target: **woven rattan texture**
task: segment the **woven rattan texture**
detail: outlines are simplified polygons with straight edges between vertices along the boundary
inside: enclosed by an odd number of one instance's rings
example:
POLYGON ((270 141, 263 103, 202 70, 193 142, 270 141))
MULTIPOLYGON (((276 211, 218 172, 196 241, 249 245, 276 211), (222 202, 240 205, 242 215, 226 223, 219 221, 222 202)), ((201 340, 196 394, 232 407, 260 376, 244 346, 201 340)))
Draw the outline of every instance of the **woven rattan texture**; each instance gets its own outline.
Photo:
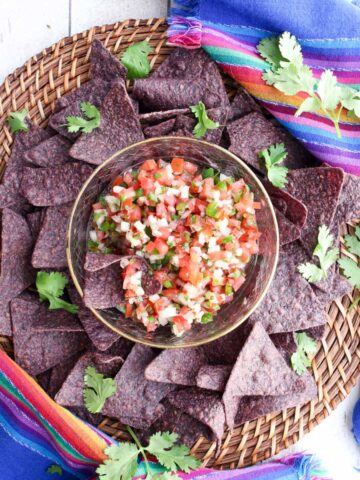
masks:
MULTIPOLYGON (((292 444, 322 421, 348 394, 358 379, 360 372, 360 343, 359 339, 360 321, 359 310, 349 308, 353 297, 345 297, 333 302, 329 309, 329 320, 325 336, 313 361, 312 368, 318 387, 318 399, 301 406, 259 418, 238 427, 231 433, 226 433, 223 440, 220 454, 216 457, 214 445, 200 437, 192 450, 207 466, 214 466, 218 468, 231 468, 250 465, 258 461, 266 459, 292 444)), ((0 86, 0 172, 3 172, 11 150, 12 137, 6 124, 6 118, 8 113, 25 107, 29 109, 31 120, 40 125, 45 125, 54 105, 56 99, 84 83, 88 78, 88 60, 91 42, 95 37, 102 41, 111 52, 118 55, 131 43, 147 39, 154 50, 150 61, 155 67, 163 61, 172 49, 166 45, 166 25, 164 19, 149 19, 147 20, 129 20, 119 23, 93 28, 80 34, 65 38, 27 61, 25 65, 6 78, 4 84, 0 86)), ((115 438, 124 438, 125 434, 121 425, 116 420, 105 418, 99 426, 105 432, 115 438)), ((0 346, 12 356, 12 345, 10 340, 0 336, 0 346)), ((345 228, 352 230, 351 226, 345 228)))

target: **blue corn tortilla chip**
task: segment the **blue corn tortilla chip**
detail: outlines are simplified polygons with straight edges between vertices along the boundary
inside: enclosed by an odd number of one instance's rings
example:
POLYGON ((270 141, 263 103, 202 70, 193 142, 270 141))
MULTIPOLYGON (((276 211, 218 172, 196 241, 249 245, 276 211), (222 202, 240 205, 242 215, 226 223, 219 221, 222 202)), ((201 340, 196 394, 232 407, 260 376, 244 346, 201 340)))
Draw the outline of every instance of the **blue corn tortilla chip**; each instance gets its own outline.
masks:
POLYGON ((307 207, 308 213, 307 221, 302 230, 300 241, 311 256, 317 243, 318 230, 320 225, 324 225, 331 226, 339 200, 344 180, 344 171, 339 168, 318 167, 290 171, 287 177, 288 181, 285 189, 292 195, 301 201, 307 207))
POLYGON ((173 131, 176 120, 175 118, 171 118, 171 119, 166 120, 154 125, 146 126, 143 130, 144 134, 146 138, 150 138, 169 135, 173 131))
POLYGON ((237 407, 237 411, 235 419, 235 425, 240 425, 246 422, 271 413, 284 410, 299 405, 303 405, 307 402, 317 399, 318 391, 317 386, 313 378, 309 373, 305 373, 301 378, 306 388, 301 392, 277 396, 246 396, 238 399, 237 407))
POLYGON ((105 98, 100 109, 101 113, 101 126, 88 134, 82 134, 74 144, 70 150, 70 155, 74 158, 96 165, 100 165, 101 163, 119 150, 131 144, 144 139, 138 116, 135 112, 123 81, 119 80, 113 82, 111 89, 105 98))
POLYGON ((255 169, 260 172, 266 173, 264 162, 258 155, 261 150, 277 143, 284 143, 288 155, 282 164, 290 169, 301 168, 308 166, 312 166, 316 163, 307 150, 296 140, 279 125, 274 123, 266 118, 260 112, 253 112, 227 125, 227 129, 231 144, 229 150, 233 153, 238 156, 255 169))
POLYGON ((198 387, 203 389, 216 391, 221 392, 225 391, 226 384, 229 377, 232 369, 232 365, 203 365, 199 370, 197 375, 196 382, 198 387))
POLYGON ((240 352, 229 378, 223 396, 227 423, 231 430, 234 426, 235 417, 237 410, 238 398, 250 395, 267 396, 286 395, 292 393, 298 393, 304 391, 305 386, 302 381, 288 365, 267 334, 263 327, 259 324, 255 324, 248 338, 240 352))
POLYGON ((146 379, 144 373, 146 368, 156 355, 156 352, 150 348, 139 344, 136 344, 131 351, 124 364, 115 378, 117 389, 116 394, 106 400, 103 410, 103 414, 118 419, 124 423, 136 428, 145 428, 150 426, 163 412, 163 408, 160 403, 171 391, 175 389, 174 385, 150 381, 146 379))
POLYGON ((196 378, 200 367, 206 363, 206 357, 203 350, 198 347, 192 348, 163 350, 147 367, 145 371, 145 377, 149 380, 156 382, 161 382, 165 383, 189 386, 196 386, 196 378))
POLYGON ((232 101, 230 106, 230 110, 228 118, 229 123, 238 119, 244 116, 253 111, 261 111, 261 107, 256 102, 252 96, 244 89, 242 87, 238 87, 238 89, 232 101))
POLYGON ((102 43, 98 39, 94 39, 91 44, 90 61, 90 69, 89 74, 91 79, 98 78, 107 81, 111 81, 117 78, 126 78, 127 70, 118 59, 108 51, 102 43))
POLYGON ((165 399, 163 402, 163 414, 156 420, 154 422, 149 429, 137 431, 137 434, 144 444, 148 443, 150 436, 158 432, 168 432, 177 434, 179 442, 191 448, 199 438, 201 436, 213 440, 213 435, 211 430, 202 423, 194 418, 178 409, 172 405, 165 399))
POLYGON ((84 267, 87 271, 91 272, 95 272, 111 265, 120 261, 123 257, 118 255, 112 254, 108 254, 91 252, 87 252, 86 254, 84 267))
MULTIPOLYGON (((72 303, 78 306, 78 310, 77 315, 84 329, 95 348, 101 351, 107 350, 119 340, 119 335, 101 323, 88 308, 86 308, 80 296, 73 285, 68 285, 67 289, 71 302, 72 303)), ((120 356, 124 356, 121 353, 120 356)))
POLYGON ((100 79, 96 78, 88 81, 79 87, 75 89, 71 92, 58 98, 55 103, 54 113, 53 116, 60 111, 68 107, 73 104, 79 103, 85 101, 92 103, 96 98, 96 97, 100 92, 100 98, 103 99, 110 87, 110 85, 108 82, 104 82, 100 79))
POLYGON ((279 210, 275 208, 275 212, 277 220, 279 231, 280 246, 285 245, 294 241, 300 238, 301 234, 301 229, 286 218, 286 216, 279 211, 279 210))
POLYGON ((0 285, 0 334, 5 335, 11 335, 12 333, 9 310, 9 302, 34 282, 35 276, 35 272, 30 263, 31 256, 33 245, 33 238, 29 227, 25 218, 9 209, 4 209, 2 215, 2 228, 1 239, 2 243, 0 285))
POLYGON ((38 237, 44 218, 46 210, 45 209, 41 209, 27 214, 26 217, 27 222, 31 232, 34 242, 35 243, 38 237))
POLYGON ((301 275, 297 270, 297 266, 306 255, 305 251, 298 248, 297 242, 294 242, 282 247, 276 272, 271 285, 263 300, 256 310, 249 319, 249 323, 260 322, 269 334, 273 333, 288 332, 302 330, 312 327, 325 324, 327 320, 327 317, 323 306, 314 293, 311 286, 301 275))
POLYGON ((39 168, 25 167, 20 189, 23 196, 34 206, 46 206, 61 205, 69 202, 75 199, 85 180, 89 177, 93 170, 91 166, 80 162, 74 162, 50 168, 39 168))
POLYGON ((27 209, 26 205, 27 203, 19 191, 21 180, 25 163, 24 160, 24 155, 28 150, 49 138, 53 135, 49 130, 45 130, 28 122, 29 130, 26 132, 20 132, 16 134, 12 147, 10 156, 2 180, 0 195, 0 208, 11 206, 13 210, 21 212, 27 209))
POLYGON ((202 49, 192 50, 178 48, 173 50, 163 64, 146 79, 139 79, 134 82, 133 97, 140 101, 141 108, 153 111, 161 111, 179 108, 185 108, 203 101, 207 108, 211 108, 229 104, 224 84, 217 66, 202 49))
POLYGON ((185 389, 170 393, 167 397, 168 402, 185 413, 193 417, 208 427, 213 433, 213 435, 218 442, 220 442, 224 432, 225 422, 225 415, 221 397, 218 393, 206 391, 195 387, 196 388, 185 389))
POLYGON ((72 204, 59 205, 61 206, 48 207, 45 212, 44 219, 39 232, 32 255, 31 263, 34 268, 41 269, 45 268, 58 269, 62 269, 67 267, 66 250, 66 233, 69 216, 72 208, 72 204))
POLYGON ((80 352, 77 353, 65 361, 42 373, 36 376, 41 386, 52 399, 55 395, 59 390, 70 372, 79 358, 80 352))
POLYGON ((75 332, 62 331, 57 323, 58 314, 60 310, 51 312, 53 325, 58 327, 53 330, 41 331, 34 331, 32 326, 36 325, 43 316, 48 317, 48 306, 44 303, 40 303, 37 297, 26 292, 11 301, 11 315, 13 327, 13 336, 15 357, 15 361, 31 375, 37 375, 64 361, 83 349, 88 343, 88 337, 83 331, 75 332))
POLYGON ((182 108, 178 109, 174 109, 162 111, 158 111, 139 114, 139 118, 141 123, 147 125, 159 124, 161 122, 171 119, 175 119, 179 115, 187 113, 191 113, 190 112, 189 108, 182 108))
POLYGON ((56 103, 55 112, 50 118, 49 123, 50 127, 63 136, 73 141, 79 136, 79 133, 72 133, 68 131, 66 118, 69 116, 78 116, 83 117, 83 113, 79 105, 83 102, 88 102, 99 108, 101 105, 110 88, 109 82, 106 82, 99 79, 93 79, 64 97, 59 98, 56 103))
POLYGON ((107 377, 114 377, 120 369, 124 361, 121 357, 109 355, 103 353, 87 352, 78 359, 55 395, 55 401, 59 404, 68 407, 83 407, 84 405, 83 396, 85 371, 88 366, 92 366, 100 373, 107 377))
POLYGON ((86 271, 84 277, 85 277, 83 290, 84 294, 83 298, 85 306, 90 308, 101 309, 113 308, 119 305, 124 301, 124 297, 122 285, 122 280, 119 265, 115 263, 108 266, 108 267, 92 272, 86 271))
POLYGON ((69 150, 72 144, 69 140, 58 134, 49 138, 27 151, 24 156, 26 161, 41 167, 50 167, 56 165, 60 165, 72 161, 72 159, 69 154, 69 150))

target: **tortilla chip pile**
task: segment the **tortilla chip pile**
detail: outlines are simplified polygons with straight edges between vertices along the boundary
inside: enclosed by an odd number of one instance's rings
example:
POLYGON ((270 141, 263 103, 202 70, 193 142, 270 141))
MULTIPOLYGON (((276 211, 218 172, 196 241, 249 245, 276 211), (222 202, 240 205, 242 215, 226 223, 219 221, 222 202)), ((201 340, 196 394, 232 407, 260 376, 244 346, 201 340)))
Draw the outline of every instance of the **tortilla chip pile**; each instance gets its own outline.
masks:
MULTIPOLYGON (((350 291, 350 286, 333 266, 327 279, 316 285, 310 285, 297 271, 298 264, 309 260, 316 242, 319 224, 328 224, 338 241, 340 224, 356 216, 360 209, 360 180, 339 169, 317 164, 307 151, 272 119, 268 118, 252 98, 240 88, 230 105, 221 76, 216 66, 202 50, 175 49, 165 62, 148 78, 135 81, 132 96, 125 89, 126 69, 95 39, 90 58, 90 80, 75 91, 57 100, 48 128, 29 125, 29 131, 17 133, 0 190, 0 203, 2 210, 2 230, 0 334, 13 337, 16 361, 37 380, 55 400, 93 423, 98 423, 102 416, 88 414, 83 405, 84 370, 89 364, 105 375, 116 378, 117 393, 106 401, 102 414, 111 416, 139 430, 144 438, 157 430, 177 431, 182 441, 190 445, 202 434, 220 441, 226 424, 230 427, 268 413, 316 399, 317 389, 312 376, 308 372, 299 378, 290 367, 290 356, 296 349, 293 331, 306 331, 315 338, 321 338, 327 318, 326 308, 331 300, 350 291), (37 270, 57 270, 66 273, 65 232, 71 206, 81 186, 96 166, 118 150, 144 138, 162 135, 192 136, 196 121, 188 106, 204 101, 210 118, 220 123, 220 127, 207 133, 204 139, 224 146, 245 160, 258 174, 273 201, 279 223, 281 243, 280 260, 274 280, 264 300, 248 321, 234 332, 203 347, 160 351, 131 343, 104 327, 85 306, 71 281, 67 289, 68 299, 79 307, 77 316, 62 310, 49 311, 46 303, 40 303, 33 286, 37 270), (263 163, 259 160, 258 152, 272 144, 284 142, 288 152, 285 164, 290 170, 286 190, 277 189, 265 180, 263 163), (101 126, 88 134, 70 134, 64 125, 68 115, 81 115, 80 103, 84 101, 92 103, 101 110, 101 126)), ((111 308, 123 299, 118 272, 120 256, 88 254, 86 265, 85 303, 96 308, 111 308)), ((145 274, 149 295, 160 287, 145 274)))

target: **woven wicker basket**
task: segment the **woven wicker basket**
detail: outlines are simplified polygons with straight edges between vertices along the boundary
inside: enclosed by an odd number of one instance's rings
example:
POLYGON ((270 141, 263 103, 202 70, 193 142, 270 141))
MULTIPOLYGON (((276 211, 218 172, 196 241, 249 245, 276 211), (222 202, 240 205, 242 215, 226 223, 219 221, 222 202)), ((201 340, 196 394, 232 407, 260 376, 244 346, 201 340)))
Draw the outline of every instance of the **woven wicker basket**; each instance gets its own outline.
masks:
MULTIPOLYGON (((318 399, 301 406, 265 416, 237 427, 233 432, 225 434, 219 456, 215 457, 215 444, 211 444, 203 438, 199 438, 192 450, 208 466, 214 466, 218 468, 231 468, 250 465, 258 461, 266 459, 291 445, 322 421, 348 394, 358 379, 360 372, 360 359, 359 336, 360 322, 359 309, 348 309, 353 298, 345 297, 341 300, 334 301, 329 309, 329 320, 326 333, 312 365, 313 371, 318 387, 318 399)), ((129 20, 111 25, 93 28, 80 34, 65 38, 27 61, 25 65, 6 78, 0 90, 0 174, 4 169, 11 150, 12 137, 6 124, 7 113, 27 107, 31 118, 37 124, 46 125, 48 117, 54 106, 55 99, 79 86, 88 79, 88 60, 91 41, 96 37, 101 40, 111 52, 118 55, 131 43, 147 39, 154 49, 150 63, 155 67, 163 61, 172 49, 166 46, 166 21, 162 18, 145 20, 129 20)), ((104 432, 116 438, 124 438, 124 430, 118 421, 106 418, 99 426, 104 432)), ((0 346, 12 356, 12 344, 8 338, 0 337, 0 346)), ((229 79, 224 80, 231 86, 229 79)))

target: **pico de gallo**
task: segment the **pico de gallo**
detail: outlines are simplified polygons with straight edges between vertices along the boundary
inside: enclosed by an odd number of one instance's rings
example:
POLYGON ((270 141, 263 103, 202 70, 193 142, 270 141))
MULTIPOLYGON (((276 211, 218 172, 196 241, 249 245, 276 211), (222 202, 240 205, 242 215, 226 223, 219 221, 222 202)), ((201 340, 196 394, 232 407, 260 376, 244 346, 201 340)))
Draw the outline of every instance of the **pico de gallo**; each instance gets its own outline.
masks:
POLYGON ((192 328, 193 323, 209 323, 222 305, 232 300, 234 294, 245 282, 245 267, 253 255, 257 254, 259 234, 256 221, 256 211, 261 206, 243 179, 236 180, 211 168, 200 169, 197 165, 182 158, 173 158, 171 162, 147 160, 138 168, 130 170, 114 179, 110 192, 101 197, 94 205, 89 245, 91 250, 106 253, 121 253, 134 254, 146 260, 150 265, 154 276, 160 283, 159 293, 146 296, 142 287, 141 276, 145 273, 132 262, 124 261, 122 265, 123 284, 126 302, 120 308, 126 316, 143 323, 148 332, 152 332, 159 326, 169 324, 177 336, 192 328))

